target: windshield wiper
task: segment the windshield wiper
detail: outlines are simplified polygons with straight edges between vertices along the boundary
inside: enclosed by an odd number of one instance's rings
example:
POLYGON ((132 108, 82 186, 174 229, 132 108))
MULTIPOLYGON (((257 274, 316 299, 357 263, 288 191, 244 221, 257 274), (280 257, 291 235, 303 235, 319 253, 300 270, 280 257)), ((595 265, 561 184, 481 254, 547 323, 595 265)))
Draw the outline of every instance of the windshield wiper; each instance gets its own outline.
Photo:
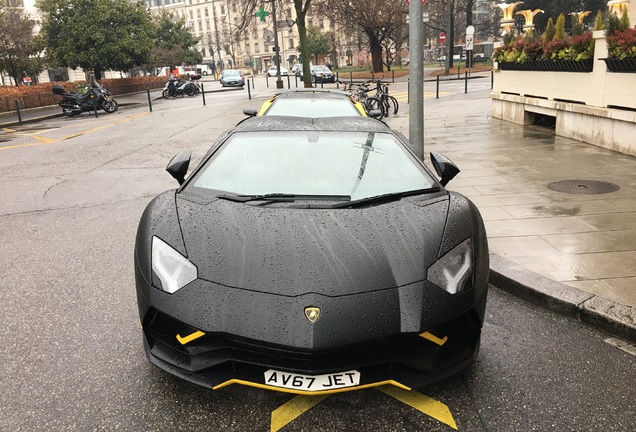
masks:
POLYGON ((306 195, 300 194, 278 193, 273 193, 257 195, 245 195, 229 194, 223 194, 217 195, 217 198, 223 199, 236 202, 245 202, 262 200, 269 201, 274 201, 279 200, 284 201, 307 200, 334 201, 343 201, 350 202, 352 196, 348 195, 306 195))
POLYGON ((373 196, 352 201, 334 204, 330 208, 341 208, 356 207, 370 204, 374 204, 399 200, 406 197, 431 193, 439 192, 440 188, 437 186, 434 187, 400 192, 396 192, 373 196))

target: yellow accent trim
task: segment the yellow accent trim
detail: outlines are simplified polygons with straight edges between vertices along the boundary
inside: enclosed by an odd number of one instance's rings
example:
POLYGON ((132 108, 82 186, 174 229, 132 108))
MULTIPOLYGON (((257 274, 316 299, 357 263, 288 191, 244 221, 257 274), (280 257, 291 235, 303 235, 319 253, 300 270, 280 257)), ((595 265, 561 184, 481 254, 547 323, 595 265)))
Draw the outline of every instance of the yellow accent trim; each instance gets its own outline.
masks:
POLYGON ((270 99, 263 103, 260 110, 257 115, 258 116, 262 116, 268 111, 275 100, 278 96, 279 95, 275 95, 274 97, 270 99))
POLYGON ((423 333, 419 335, 419 336, 428 340, 440 346, 444 345, 444 343, 448 340, 448 336, 444 336, 444 338, 440 338, 427 331, 423 333))
POLYGON ((201 331, 197 331, 187 336, 183 337, 179 336, 181 335, 176 335, 176 339, 183 345, 185 345, 188 343, 205 335, 205 333, 201 331))
POLYGON ((286 393, 309 396, 326 395, 339 393, 353 391, 387 385, 391 385, 404 390, 411 390, 410 388, 394 380, 388 380, 380 382, 350 387, 331 390, 310 392, 311 391, 296 390, 285 388, 256 383, 238 379, 232 379, 213 387, 214 391, 233 384, 239 384, 258 388, 286 393))
POLYGON ((364 107, 361 103, 352 100, 356 109, 359 111, 362 116, 367 117, 368 117, 366 111, 364 107))
POLYGON ((415 391, 405 391, 395 387, 385 386, 377 389, 405 404, 410 406, 423 413, 457 430, 457 426, 451 413, 447 405, 415 391))
POLYGON ((307 396, 301 395, 295 397, 272 412, 270 430, 272 432, 277 432, 289 423, 319 403, 329 395, 317 395, 307 396))

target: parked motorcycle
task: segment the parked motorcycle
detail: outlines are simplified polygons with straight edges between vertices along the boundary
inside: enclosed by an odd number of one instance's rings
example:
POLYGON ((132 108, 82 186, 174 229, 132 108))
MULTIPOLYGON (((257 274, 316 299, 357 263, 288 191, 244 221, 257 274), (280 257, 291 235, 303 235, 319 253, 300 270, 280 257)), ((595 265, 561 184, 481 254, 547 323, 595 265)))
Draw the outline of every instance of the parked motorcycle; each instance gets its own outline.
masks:
POLYGON ((200 93, 200 87, 196 81, 202 77, 199 75, 191 75, 189 80, 181 79, 177 81, 173 80, 174 90, 174 94, 170 95, 170 87, 171 79, 167 82, 162 92, 162 96, 167 99, 172 96, 174 97, 186 95, 189 96, 194 96, 200 93))
POLYGON ((118 103, 111 97, 110 92, 103 87, 93 79, 91 89, 85 94, 81 95, 76 92, 68 92, 62 87, 58 85, 52 86, 53 93, 63 97, 59 104, 62 108, 64 115, 69 116, 77 115, 87 111, 94 111, 97 109, 102 109, 108 113, 112 113, 118 109, 118 103))
POLYGON ((58 103, 64 115, 69 116, 79 115, 83 112, 93 111, 100 109, 108 113, 115 112, 118 108, 118 103, 111 96, 110 92, 102 86, 96 81, 92 79, 91 88, 86 94, 81 95, 76 92, 67 92, 61 85, 54 85, 52 88, 53 93, 62 96, 62 100, 58 103))

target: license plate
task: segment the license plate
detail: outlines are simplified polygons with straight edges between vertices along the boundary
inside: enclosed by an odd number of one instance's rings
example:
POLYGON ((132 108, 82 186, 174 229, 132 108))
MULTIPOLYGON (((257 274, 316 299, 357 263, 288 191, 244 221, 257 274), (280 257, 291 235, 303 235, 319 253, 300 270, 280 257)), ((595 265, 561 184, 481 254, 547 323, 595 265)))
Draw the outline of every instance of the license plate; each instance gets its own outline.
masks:
POLYGON ((307 391, 325 391, 359 385, 360 379, 360 372, 353 370, 343 372, 319 375, 305 375, 278 371, 270 369, 264 373, 265 383, 267 385, 284 388, 307 391))

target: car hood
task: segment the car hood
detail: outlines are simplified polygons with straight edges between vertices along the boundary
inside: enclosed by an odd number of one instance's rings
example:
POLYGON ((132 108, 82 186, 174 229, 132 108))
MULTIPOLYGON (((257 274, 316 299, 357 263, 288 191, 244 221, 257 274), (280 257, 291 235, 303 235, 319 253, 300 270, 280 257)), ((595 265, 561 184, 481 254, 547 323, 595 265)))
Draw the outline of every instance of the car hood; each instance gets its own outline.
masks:
POLYGON ((306 209, 283 207, 264 207, 216 199, 211 202, 197 202, 191 199, 177 198, 177 209, 188 258, 198 267, 198 278, 226 286, 287 296, 295 296, 311 293, 333 296, 340 296, 399 287, 425 279, 427 268, 437 259, 448 210, 448 195, 426 200, 419 196, 371 207, 357 209, 306 209))

